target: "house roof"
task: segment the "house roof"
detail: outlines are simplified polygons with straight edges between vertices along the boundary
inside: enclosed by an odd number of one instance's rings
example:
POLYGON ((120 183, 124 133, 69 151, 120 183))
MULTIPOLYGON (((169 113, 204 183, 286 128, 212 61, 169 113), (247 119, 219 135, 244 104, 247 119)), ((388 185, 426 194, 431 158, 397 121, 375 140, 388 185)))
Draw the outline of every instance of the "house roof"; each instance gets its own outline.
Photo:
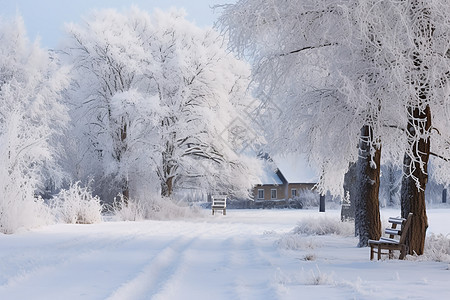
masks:
POLYGON ((264 160, 263 165, 263 173, 260 178, 260 184, 264 185, 271 184, 281 185, 284 183, 283 182, 278 173, 276 168, 273 163, 264 160))
POLYGON ((265 185, 272 184, 281 185, 285 183, 317 183, 318 177, 312 167, 309 167, 305 157, 290 155, 282 157, 275 156, 274 158, 270 157, 267 153, 259 156, 263 159, 263 173, 260 178, 260 184, 265 185))
POLYGON ((278 156, 273 157, 274 163, 285 177, 287 182, 292 183, 316 183, 318 180, 318 176, 316 172, 312 167, 308 165, 306 158, 304 156, 294 155, 287 155, 282 157, 278 156))

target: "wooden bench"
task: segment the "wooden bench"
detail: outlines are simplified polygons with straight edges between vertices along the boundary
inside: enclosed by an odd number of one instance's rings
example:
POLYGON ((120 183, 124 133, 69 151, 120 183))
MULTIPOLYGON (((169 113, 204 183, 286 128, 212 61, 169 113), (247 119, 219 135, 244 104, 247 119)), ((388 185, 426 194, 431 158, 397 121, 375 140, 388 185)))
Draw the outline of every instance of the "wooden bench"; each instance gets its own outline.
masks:
POLYGON ((214 215, 216 210, 221 210, 223 215, 226 215, 226 202, 227 198, 226 196, 218 195, 216 196, 212 196, 212 215, 214 215))
POLYGON ((401 218, 389 218, 388 222, 392 224, 390 229, 386 227, 385 234, 389 235, 389 238, 385 237, 382 237, 378 240, 370 240, 368 241, 370 248, 370 259, 372 260, 374 256, 374 253, 377 253, 377 259, 381 259, 381 255, 388 255, 389 259, 393 258, 393 250, 399 250, 400 254, 399 259, 404 259, 408 251, 408 248, 406 244, 406 241, 411 222, 412 217, 413 213, 409 213, 407 219, 401 218), (397 228, 397 225, 401 225, 401 228, 397 228), (382 250, 388 250, 388 252, 382 252, 382 250), (400 238, 395 238, 398 236, 400 238))

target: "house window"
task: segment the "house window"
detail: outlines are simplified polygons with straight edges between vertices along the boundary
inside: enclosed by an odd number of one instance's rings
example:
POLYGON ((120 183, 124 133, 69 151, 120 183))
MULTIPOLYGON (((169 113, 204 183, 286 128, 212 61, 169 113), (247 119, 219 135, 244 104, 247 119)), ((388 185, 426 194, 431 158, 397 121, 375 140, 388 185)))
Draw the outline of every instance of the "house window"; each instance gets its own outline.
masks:
POLYGON ((271 199, 277 199, 277 190, 275 189, 271 189, 271 199))
POLYGON ((260 199, 264 199, 264 190, 262 189, 258 189, 258 193, 257 198, 260 199))
POLYGON ((297 190, 295 189, 291 189, 291 193, 292 197, 293 198, 297 196, 297 190))

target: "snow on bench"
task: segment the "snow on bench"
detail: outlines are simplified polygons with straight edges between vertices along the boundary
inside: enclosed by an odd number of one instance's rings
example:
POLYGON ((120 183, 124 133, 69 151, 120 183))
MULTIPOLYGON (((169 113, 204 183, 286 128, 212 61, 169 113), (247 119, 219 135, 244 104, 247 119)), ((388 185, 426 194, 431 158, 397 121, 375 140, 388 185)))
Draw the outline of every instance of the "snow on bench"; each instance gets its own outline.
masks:
POLYGON ((380 240, 376 241, 373 242, 379 243, 377 242, 388 243, 395 244, 399 244, 399 240, 397 239, 391 238, 381 237, 380 240))
POLYGON ((212 196, 212 215, 214 215, 216 210, 221 210, 223 215, 226 215, 226 203, 227 197, 223 195, 214 195, 216 196, 212 196))
POLYGON ((375 251, 377 254, 377 259, 381 259, 381 255, 389 255, 390 260, 393 256, 393 250, 400 250, 400 255, 399 259, 404 259, 408 251, 408 246, 407 248, 406 242, 408 231, 410 227, 412 217, 413 213, 409 213, 407 219, 401 218, 389 218, 388 221, 392 224, 391 228, 386 228, 385 233, 389 235, 389 238, 385 237, 382 237, 378 240, 369 240, 370 252, 370 258, 372 261, 375 251), (397 225, 401 225, 401 229, 396 228, 397 225), (382 252, 382 250, 388 250, 388 252, 382 252), (398 239, 394 238, 399 235, 398 239))
POLYGON ((388 220, 389 223, 400 225, 405 221, 407 220, 403 218, 398 218, 390 217, 388 220))
POLYGON ((385 234, 394 235, 401 235, 401 229, 386 228, 385 230, 385 234))

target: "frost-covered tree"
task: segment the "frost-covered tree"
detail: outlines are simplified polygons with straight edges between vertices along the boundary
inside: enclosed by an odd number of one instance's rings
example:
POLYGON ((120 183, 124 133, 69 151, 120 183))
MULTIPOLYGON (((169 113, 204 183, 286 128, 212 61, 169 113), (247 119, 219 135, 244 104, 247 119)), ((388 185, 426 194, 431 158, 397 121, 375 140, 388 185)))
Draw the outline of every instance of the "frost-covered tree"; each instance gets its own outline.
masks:
MULTIPOLYGON (((403 161, 404 173, 401 190, 402 217, 406 217, 410 211, 414 214, 412 219, 409 249, 411 253, 423 254, 426 232, 428 226, 425 203, 425 190, 428 179, 428 166, 430 155, 443 159, 440 164, 448 173, 450 152, 448 146, 450 140, 445 128, 449 127, 449 120, 448 109, 450 105, 449 63, 450 59, 450 21, 448 17, 450 8, 447 2, 437 0, 431 1, 409 0, 402 2, 408 24, 410 42, 406 51, 407 79, 408 93, 405 104, 407 115, 407 124, 404 130, 407 138, 407 145, 403 161)), ((437 174, 438 179, 441 174, 437 174)))
POLYGON ((245 114, 254 100, 247 91, 250 73, 249 68, 226 51, 226 42, 215 30, 199 28, 185 19, 183 12, 173 10, 168 13, 157 11, 152 15, 134 8, 124 13, 108 10, 93 14, 84 25, 72 25, 68 27, 70 39, 65 49, 76 70, 77 83, 73 88, 72 98, 77 107, 74 113, 80 114, 83 136, 88 137, 91 153, 97 152, 104 164, 103 169, 114 175, 115 182, 122 182, 122 193, 126 196, 133 179, 145 179, 149 183, 159 182, 158 188, 162 196, 171 196, 176 189, 200 189, 207 192, 217 190, 240 194, 246 193, 251 186, 258 163, 254 161, 248 161, 239 151, 243 141, 247 142, 253 140, 245 114))
POLYGON ((0 232, 11 233, 22 227, 32 227, 49 221, 46 209, 41 199, 36 196, 40 188, 42 188, 47 178, 43 178, 44 174, 48 175, 48 169, 56 169, 54 162, 57 150, 51 140, 57 132, 61 132, 68 120, 68 116, 65 106, 61 104, 61 93, 68 85, 67 68, 60 67, 55 59, 46 51, 41 49, 37 43, 30 43, 26 36, 25 27, 20 16, 12 20, 6 20, 0 19, 0 232))
MULTIPOLYGON (((379 207, 378 202, 381 147, 386 161, 398 162, 405 152, 414 164, 406 163, 405 178, 413 183, 414 188, 402 193, 415 200, 419 208, 425 204, 413 190, 419 193, 426 187, 419 183, 426 181, 426 162, 430 153, 428 140, 431 134, 435 135, 440 155, 449 149, 441 146, 447 143, 442 130, 432 131, 427 106, 435 105, 440 106, 439 113, 445 112, 448 104, 448 86, 445 73, 448 69, 448 60, 445 56, 448 49, 448 21, 445 16, 449 7, 442 1, 380 1, 364 0, 342 1, 283 1, 271 2, 256 0, 243 0, 225 7, 220 23, 230 35, 234 48, 238 53, 251 56, 254 63, 254 76, 260 92, 280 108, 289 107, 280 113, 280 117, 270 124, 271 140, 282 151, 307 151, 310 161, 321 167, 323 171, 320 185, 322 189, 330 188, 337 193, 342 185, 342 178, 350 162, 357 160, 358 194, 356 223, 359 223, 360 245, 364 246, 369 238, 376 239, 380 234, 379 207), (439 38, 431 43, 428 37, 434 31, 439 32, 439 38), (430 10, 434 13, 424 13, 423 7, 430 10), (435 20, 432 26, 427 25, 431 19, 435 20), (430 64, 424 64, 425 59, 430 59, 430 64)), ((421 208, 414 211, 417 222, 426 227, 426 216, 421 208)), ((420 229, 416 234, 424 241, 424 232, 420 229)), ((448 122, 448 117, 440 116, 439 123, 448 122)), ((420 247, 414 246, 411 250, 421 254, 420 247)))
POLYGON ((202 29, 185 20, 183 15, 175 11, 168 13, 157 12, 153 17, 153 24, 157 30, 153 35, 154 40, 146 45, 156 62, 156 70, 150 69, 148 75, 153 82, 154 92, 158 95, 161 108, 158 146, 161 156, 161 161, 157 162, 157 171, 161 184, 161 192, 163 196, 171 196, 175 186, 192 189, 199 185, 204 189, 210 191, 218 190, 232 193, 244 191, 251 187, 251 176, 244 180, 245 174, 254 174, 251 165, 245 162, 243 156, 237 154, 241 147, 240 143, 255 137, 250 136, 251 131, 243 110, 249 110, 254 100, 248 93, 247 88, 249 83, 250 71, 246 65, 227 52, 225 41, 213 29, 202 29))
MULTIPOLYGON (((379 172, 381 148, 380 133, 383 114, 387 107, 379 105, 392 89, 388 82, 377 79, 385 76, 386 63, 379 62, 379 57, 390 55, 376 45, 382 33, 391 29, 373 21, 367 5, 358 5, 358 1, 282 1, 278 2, 252 1, 240 1, 234 5, 226 6, 220 23, 230 35, 236 51, 251 56, 254 63, 254 77, 260 92, 282 110, 279 117, 268 125, 273 128, 269 137, 280 152, 306 152, 311 163, 320 167, 322 171, 319 187, 323 193, 328 189, 340 194, 344 175, 350 163, 358 159, 356 170, 358 185, 356 198, 360 213, 356 216, 360 223, 360 245, 364 245, 369 238, 377 239, 380 235, 380 223, 378 203, 379 172)), ((390 14, 381 18, 393 18, 390 14)))
POLYGON ((111 182, 111 185, 105 184, 105 190, 113 189, 116 193, 120 192, 127 200, 129 196, 129 181, 130 173, 137 174, 132 169, 147 165, 149 169, 148 158, 152 153, 153 145, 147 145, 154 123, 151 110, 159 105, 147 94, 148 86, 143 73, 150 62, 146 61, 149 57, 142 47, 141 31, 149 31, 147 20, 140 20, 141 16, 137 13, 129 17, 111 10, 94 13, 84 25, 71 24, 66 27, 70 38, 65 46, 69 61, 73 64, 73 76, 75 80, 70 95, 73 108, 74 129, 72 134, 81 146, 80 151, 84 155, 77 160, 78 180, 87 180, 86 176, 93 175, 86 171, 93 166, 97 170, 92 170, 99 181, 104 183, 111 182), (115 188, 118 184, 120 191, 115 188))

